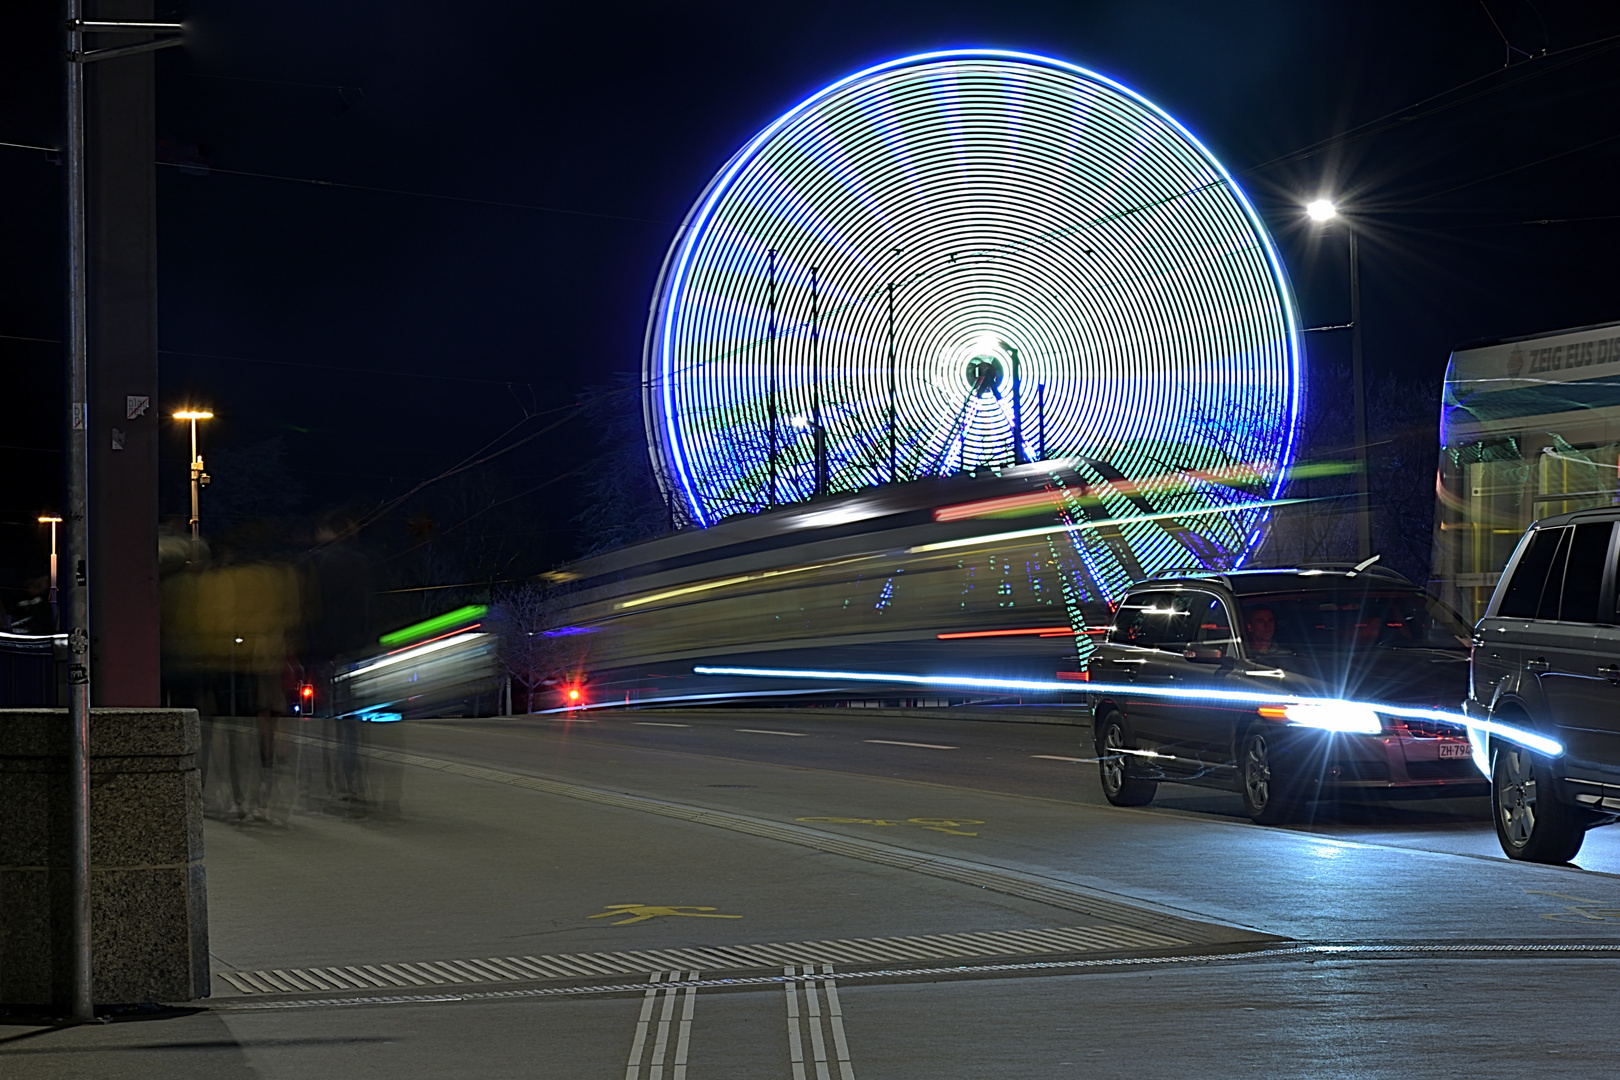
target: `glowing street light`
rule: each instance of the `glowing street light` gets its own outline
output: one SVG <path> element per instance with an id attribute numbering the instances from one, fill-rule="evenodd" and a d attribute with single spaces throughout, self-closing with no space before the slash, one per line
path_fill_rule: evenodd
<path id="1" fill-rule="evenodd" d="M 203 459 L 198 451 L 197 421 L 213 419 L 212 411 L 192 410 L 180 410 L 173 415 L 176 420 L 190 421 L 191 450 L 190 473 L 191 516 L 190 521 L 192 542 L 191 547 L 191 561 L 194 565 L 200 563 L 200 538 L 199 489 L 210 482 L 210 478 L 204 471 Z"/>
<path id="2" fill-rule="evenodd" d="M 1308 216 L 1314 222 L 1322 223 L 1334 219 L 1337 215 L 1337 208 L 1331 200 L 1320 198 L 1309 203 L 1305 208 Z"/>
<path id="3" fill-rule="evenodd" d="M 1356 455 L 1358 556 L 1362 561 L 1372 555 L 1372 521 L 1369 491 L 1365 383 L 1363 363 L 1358 250 L 1357 234 L 1349 219 L 1344 219 L 1344 225 L 1348 240 L 1350 267 L 1350 327 L 1352 335 L 1352 370 Z M 1319 198 L 1306 205 L 1305 212 L 1311 221 L 1323 226 L 1340 217 L 1337 206 L 1328 198 Z"/>
<path id="4" fill-rule="evenodd" d="M 49 524 L 51 534 L 49 591 L 48 596 L 52 618 L 52 634 L 60 631 L 58 611 L 58 567 L 57 526 L 64 520 L 58 516 L 42 516 L 37 517 L 40 524 Z"/>

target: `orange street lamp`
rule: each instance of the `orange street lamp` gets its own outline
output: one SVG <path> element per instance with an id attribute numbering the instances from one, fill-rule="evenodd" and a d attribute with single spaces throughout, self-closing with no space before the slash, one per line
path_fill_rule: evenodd
<path id="1" fill-rule="evenodd" d="M 41 516 L 37 517 L 40 524 L 49 524 L 51 537 L 49 591 L 48 596 L 52 617 L 52 634 L 59 632 L 58 601 L 58 569 L 57 526 L 64 520 L 58 516 Z"/>
<path id="2" fill-rule="evenodd" d="M 205 473 L 203 460 L 198 450 L 197 421 L 213 419 L 212 411 L 192 410 L 181 410 L 174 414 L 174 419 L 189 421 L 191 441 L 190 482 L 191 512 L 190 522 L 191 530 L 191 562 L 195 565 L 200 562 L 200 536 L 199 489 L 210 482 L 210 477 Z"/>

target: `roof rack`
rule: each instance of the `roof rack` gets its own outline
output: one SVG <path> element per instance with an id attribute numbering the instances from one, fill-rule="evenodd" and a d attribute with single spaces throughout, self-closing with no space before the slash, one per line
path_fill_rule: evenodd
<path id="1" fill-rule="evenodd" d="M 1177 577 L 1224 577 L 1225 571 L 1216 571 L 1200 566 L 1185 566 L 1164 568 L 1150 575 L 1147 580 L 1156 580 Z"/>
<path id="2" fill-rule="evenodd" d="M 1399 572 L 1387 567 L 1366 563 L 1356 563 L 1325 561 L 1301 562 L 1296 567 L 1280 568 L 1276 572 L 1286 572 L 1293 570 L 1302 573 L 1312 571 L 1319 573 L 1342 573 L 1348 576 L 1368 576 L 1392 579 L 1411 584 L 1411 580 Z"/>

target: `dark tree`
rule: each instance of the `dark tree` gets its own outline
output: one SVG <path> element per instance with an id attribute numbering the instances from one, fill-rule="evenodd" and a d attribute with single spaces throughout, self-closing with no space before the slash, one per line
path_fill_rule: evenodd
<path id="1" fill-rule="evenodd" d="M 621 376 L 612 383 L 590 388 L 582 398 L 583 413 L 578 430 L 591 432 L 595 451 L 580 479 L 582 508 L 572 519 L 578 529 L 581 554 L 591 555 L 662 534 L 669 528 L 669 510 L 656 482 L 649 458 L 643 418 L 640 382 L 636 377 Z"/>

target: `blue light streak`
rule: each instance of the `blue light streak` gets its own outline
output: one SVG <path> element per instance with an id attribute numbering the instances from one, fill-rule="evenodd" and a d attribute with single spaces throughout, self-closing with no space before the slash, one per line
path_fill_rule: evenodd
<path id="1" fill-rule="evenodd" d="M 695 674 L 897 684 L 947 688 L 1026 691 L 1107 696 L 1150 697 L 1159 699 L 1278 706 L 1303 706 L 1337 712 L 1347 706 L 1371 709 L 1383 715 L 1447 723 L 1513 742 L 1551 757 L 1563 755 L 1563 744 L 1542 734 L 1491 720 L 1478 720 L 1457 712 L 1395 704 L 1246 691 L 1194 688 L 1147 688 L 1130 684 L 1070 683 L 1047 680 L 998 678 L 958 675 L 923 676 L 894 673 L 762 668 L 694 666 Z"/>

